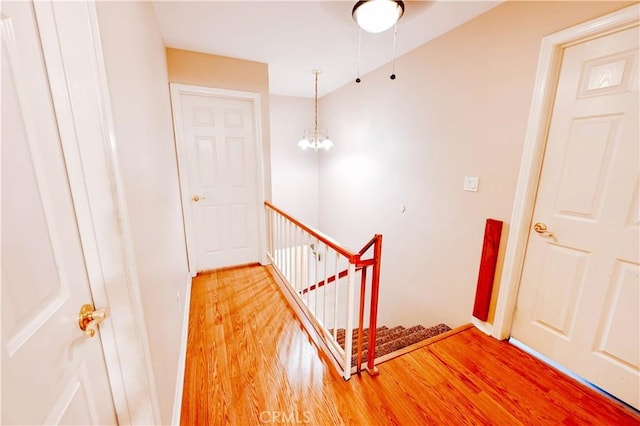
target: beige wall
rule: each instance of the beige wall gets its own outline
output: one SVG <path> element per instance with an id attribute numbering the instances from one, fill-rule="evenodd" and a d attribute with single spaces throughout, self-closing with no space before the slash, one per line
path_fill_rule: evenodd
<path id="1" fill-rule="evenodd" d="M 97 2 L 97 9 L 115 128 L 115 137 L 125 191 L 148 338 L 162 424 L 171 424 L 178 373 L 182 334 L 185 296 L 190 279 L 188 274 L 172 126 L 165 51 L 152 6 L 147 2 Z"/>
<path id="2" fill-rule="evenodd" d="M 470 321 L 475 292 L 485 221 L 489 217 L 505 221 L 504 232 L 508 232 L 541 40 L 544 36 L 627 5 L 619 2 L 508 2 L 399 58 L 396 64 L 397 80 L 389 80 L 389 65 L 364 76 L 360 85 L 352 83 L 321 99 L 322 121 L 330 131 L 337 146 L 320 159 L 320 194 L 319 207 L 320 229 L 357 250 L 376 231 L 384 234 L 380 323 L 386 325 L 445 322 L 454 327 Z M 479 192 L 466 192 L 462 190 L 464 176 L 479 176 Z M 400 205 L 406 205 L 406 212 L 401 214 Z"/>
<path id="3" fill-rule="evenodd" d="M 314 118 L 314 99 L 271 95 L 270 100 L 271 128 L 271 158 L 273 203 L 306 224 L 314 227 L 318 227 L 318 193 L 319 189 L 318 172 L 318 158 L 323 153 L 310 150 L 301 150 L 296 143 L 301 139 L 304 130 L 312 127 Z"/>
<path id="4" fill-rule="evenodd" d="M 270 142 L 270 117 L 268 64 L 239 59 L 171 48 L 166 49 L 169 82 L 258 93 L 261 98 L 263 149 L 265 174 L 264 179 L 266 200 L 271 200 Z"/>

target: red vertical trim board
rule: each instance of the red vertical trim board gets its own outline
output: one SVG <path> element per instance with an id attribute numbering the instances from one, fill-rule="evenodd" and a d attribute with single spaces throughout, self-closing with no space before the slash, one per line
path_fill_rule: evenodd
<path id="1" fill-rule="evenodd" d="M 483 321 L 487 321 L 491 301 L 491 297 L 495 274 L 502 228 L 504 222 L 492 219 L 487 219 L 485 228 L 484 239 L 481 258 L 473 312 L 473 316 Z"/>

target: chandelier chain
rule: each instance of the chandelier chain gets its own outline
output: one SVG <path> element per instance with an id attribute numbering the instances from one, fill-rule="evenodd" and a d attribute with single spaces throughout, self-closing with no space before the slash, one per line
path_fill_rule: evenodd
<path id="1" fill-rule="evenodd" d="M 315 111 L 314 130 L 315 135 L 319 134 L 318 121 L 318 74 L 321 72 L 318 70 L 314 70 L 315 78 L 315 100 L 314 107 Z"/>

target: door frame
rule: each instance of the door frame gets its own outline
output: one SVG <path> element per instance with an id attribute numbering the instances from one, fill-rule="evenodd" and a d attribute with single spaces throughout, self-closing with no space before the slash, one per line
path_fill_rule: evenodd
<path id="1" fill-rule="evenodd" d="M 542 39 L 531 106 L 525 138 L 511 221 L 511 229 L 508 237 L 493 326 L 490 334 L 500 340 L 508 338 L 510 334 L 526 251 L 539 181 L 541 174 L 547 135 L 560 71 L 563 49 L 571 45 L 614 31 L 637 25 L 640 13 L 640 5 L 636 4 L 547 36 Z"/>
<path id="2" fill-rule="evenodd" d="M 115 409 L 119 424 L 157 424 L 161 421 L 152 368 L 124 189 L 121 178 L 112 113 L 95 4 L 94 0 L 62 3 L 52 0 L 33 2 L 55 112 L 58 121 L 60 138 L 93 302 L 98 307 L 109 306 L 111 317 L 100 325 L 100 337 Z"/>
<path id="3" fill-rule="evenodd" d="M 240 91 L 177 83 L 170 83 L 171 98 L 176 148 L 181 195 L 181 202 L 189 271 L 192 277 L 197 276 L 196 255 L 196 247 L 192 217 L 192 206 L 189 188 L 186 143 L 184 139 L 180 95 L 201 95 L 222 98 L 247 100 L 251 102 L 254 116 L 254 127 L 256 150 L 255 150 L 257 169 L 257 197 L 256 204 L 258 219 L 258 245 L 259 259 L 262 264 L 267 264 L 266 249 L 265 219 L 264 215 L 260 214 L 262 203 L 265 198 L 265 187 L 263 142 L 261 116 L 261 97 L 259 93 Z"/>

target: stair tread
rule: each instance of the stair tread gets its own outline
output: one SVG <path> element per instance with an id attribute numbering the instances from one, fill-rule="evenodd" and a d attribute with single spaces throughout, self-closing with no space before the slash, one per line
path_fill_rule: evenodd
<path id="1" fill-rule="evenodd" d="M 384 326 L 376 328 L 376 336 L 383 336 L 389 333 L 394 332 L 399 330 L 397 329 L 402 329 L 405 327 L 399 326 L 391 328 Z M 346 337 L 344 332 L 336 334 L 336 339 L 340 345 L 344 348 L 345 339 Z M 353 345 L 355 345 L 357 340 L 358 329 L 353 329 L 352 340 Z M 363 344 L 367 342 L 369 334 L 368 329 L 364 329 Z M 340 329 L 338 330 L 344 330 Z"/>
<path id="2" fill-rule="evenodd" d="M 388 335 L 384 336 L 380 339 L 376 338 L 376 357 L 380 357 L 403 348 L 451 330 L 451 328 L 443 323 L 441 323 L 428 328 L 419 325 L 407 328 L 402 327 L 402 330 L 397 331 L 392 335 Z M 366 360 L 368 350 L 363 345 L 362 361 Z M 356 349 L 355 347 L 352 356 L 352 366 L 356 365 Z"/>
<path id="3" fill-rule="evenodd" d="M 341 338 L 343 341 L 346 333 L 346 331 L 344 328 L 340 328 L 336 330 L 336 339 L 340 340 Z M 376 329 L 377 333 L 383 332 L 389 329 L 388 328 L 387 326 L 381 326 Z M 365 335 L 368 335 L 369 328 L 364 328 L 363 331 Z M 353 335 L 357 337 L 357 328 L 356 328 L 354 329 L 353 330 Z M 330 333 L 333 333 L 333 330 L 331 328 Z"/>
<path id="4" fill-rule="evenodd" d="M 393 332 L 387 333 L 380 336 L 376 336 L 376 347 L 405 337 L 419 331 L 425 330 L 426 329 L 420 325 L 407 328 L 402 327 Z M 353 348 L 353 353 L 357 352 L 357 348 Z"/>
<path id="5" fill-rule="evenodd" d="M 394 333 L 396 333 L 404 329 L 404 327 L 400 326 L 396 326 L 398 327 L 388 328 L 381 330 L 377 329 L 376 332 L 376 341 L 379 338 L 390 335 Z M 365 332 L 363 338 L 363 344 L 367 342 L 368 342 L 369 336 L 368 332 Z M 357 339 L 357 332 L 355 332 L 353 336 L 353 338 L 354 344 Z"/>

